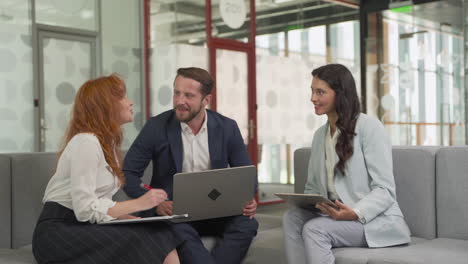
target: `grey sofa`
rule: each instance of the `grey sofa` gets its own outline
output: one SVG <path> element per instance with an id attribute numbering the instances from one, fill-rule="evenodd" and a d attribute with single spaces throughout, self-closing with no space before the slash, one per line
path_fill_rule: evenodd
<path id="1" fill-rule="evenodd" d="M 31 242 L 35 224 L 42 209 L 42 199 L 47 183 L 54 172 L 57 160 L 57 153 L 21 153 L 19 154 L 0 154 L 0 208 L 1 212 L 0 217 L 0 263 L 17 264 L 36 263 L 31 251 Z M 243 264 L 262 263 L 271 263 L 271 260 L 279 260 L 283 254 L 275 249 L 281 246 L 275 241 L 281 241 L 281 216 L 272 216 L 259 213 L 256 218 L 260 223 L 260 230 Z M 207 248 L 212 248 L 216 242 L 216 237 L 203 237 L 202 240 Z M 149 183 L 151 175 L 151 167 L 148 167 L 143 178 L 144 183 Z M 120 190 L 114 197 L 115 200 L 125 200 L 129 198 Z"/>
<path id="2" fill-rule="evenodd" d="M 334 249 L 337 264 L 420 263 L 468 263 L 468 197 L 465 193 L 468 188 L 468 147 L 393 147 L 394 172 L 397 188 L 398 201 L 412 232 L 412 241 L 410 245 L 379 249 L 345 248 Z M 56 160 L 56 153 L 28 153 L 22 154 L 0 155 L 0 221 L 0 263 L 16 264 L 35 263 L 30 246 L 33 229 L 42 207 L 41 200 L 48 180 L 54 172 Z M 261 207 L 256 219 L 260 222 L 260 229 L 243 264 L 260 264 L 285 263 L 282 237 L 281 212 L 273 214 L 261 213 Z M 306 181 L 308 161 L 310 156 L 310 149 L 304 148 L 296 151 L 294 156 L 295 192 L 302 192 Z M 120 192 L 114 197 L 118 200 L 126 199 L 125 193 Z M 205 245 L 210 248 L 216 241 L 210 237 Z M 143 180 L 148 181 L 150 176 L 147 169 Z"/>
<path id="3" fill-rule="evenodd" d="M 412 233 L 412 241 L 409 245 L 375 249 L 361 248 L 338 248 L 334 249 L 337 264 L 346 263 L 361 264 L 420 263 L 437 263 L 464 264 L 468 263 L 468 147 L 405 147 L 393 147 L 393 166 L 396 185 L 397 199 Z M 310 152 L 309 148 L 296 150 L 294 159 L 295 173 L 295 192 L 302 194 L 307 175 L 307 169 Z"/>

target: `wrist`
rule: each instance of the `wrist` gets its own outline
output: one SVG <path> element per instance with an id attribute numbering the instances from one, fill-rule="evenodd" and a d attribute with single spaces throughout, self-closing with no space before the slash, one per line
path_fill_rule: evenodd
<path id="1" fill-rule="evenodd" d="M 362 222 L 360 223 L 365 224 L 366 221 L 362 213 L 359 209 L 355 208 L 351 210 L 354 212 L 356 218 L 353 220 L 357 221 Z"/>

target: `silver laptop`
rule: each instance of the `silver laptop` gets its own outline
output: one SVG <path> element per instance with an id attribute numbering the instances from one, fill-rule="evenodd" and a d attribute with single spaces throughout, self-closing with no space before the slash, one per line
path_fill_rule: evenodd
<path id="1" fill-rule="evenodd" d="M 173 222 L 184 222 L 237 215 L 241 215 L 244 205 L 254 197 L 254 191 L 257 174 L 256 168 L 253 166 L 247 166 L 212 170 L 200 172 L 184 173 L 178 173 L 174 175 L 173 192 L 173 214 L 177 215 L 188 214 L 188 218 L 178 219 L 173 219 Z"/>

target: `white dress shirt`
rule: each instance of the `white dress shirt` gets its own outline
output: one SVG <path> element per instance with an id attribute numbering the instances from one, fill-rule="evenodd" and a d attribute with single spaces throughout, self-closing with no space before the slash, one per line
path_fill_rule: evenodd
<path id="1" fill-rule="evenodd" d="M 190 127 L 185 123 L 181 122 L 181 132 L 183 147 L 183 157 L 182 172 L 194 172 L 210 170 L 211 168 L 210 155 L 209 151 L 208 138 L 207 122 L 208 116 L 205 109 L 205 119 L 199 132 L 195 135 L 192 131 Z"/>
<path id="2" fill-rule="evenodd" d="M 69 142 L 65 148 L 58 162 L 56 171 L 48 183 L 43 200 L 44 203 L 49 201 L 56 202 L 74 211 L 76 217 L 78 221 L 84 222 L 88 221 L 94 223 L 115 219 L 107 214 L 108 209 L 114 206 L 116 202 L 112 200 L 112 196 L 116 193 L 119 188 L 119 182 L 116 176 L 112 173 L 110 168 L 105 159 L 103 151 L 98 139 L 93 134 L 87 133 L 81 133 L 74 136 Z"/>

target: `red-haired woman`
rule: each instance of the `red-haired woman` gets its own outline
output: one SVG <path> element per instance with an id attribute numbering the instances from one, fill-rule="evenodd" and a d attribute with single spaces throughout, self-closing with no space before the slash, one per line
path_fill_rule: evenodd
<path id="1" fill-rule="evenodd" d="M 117 218 L 132 218 L 131 213 L 154 208 L 168 196 L 162 189 L 154 189 L 137 199 L 121 202 L 112 201 L 112 197 L 124 183 L 124 176 L 121 170 L 121 159 L 122 125 L 133 120 L 132 103 L 126 96 L 125 84 L 119 77 L 112 75 L 88 81 L 82 85 L 75 98 L 72 114 L 60 153 L 56 171 L 48 183 L 43 200 L 45 204 L 33 235 L 33 252 L 38 263 L 179 263 L 176 247 L 183 242 L 172 231 L 169 226 L 163 223 L 147 223 L 120 225 L 97 225 L 96 223 Z"/>

